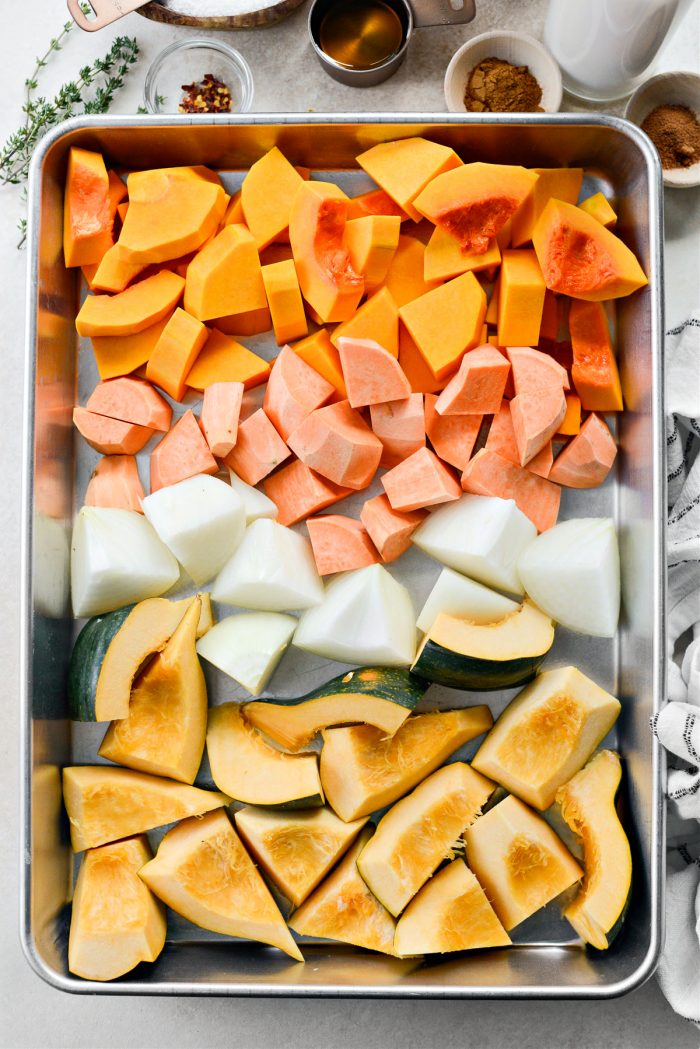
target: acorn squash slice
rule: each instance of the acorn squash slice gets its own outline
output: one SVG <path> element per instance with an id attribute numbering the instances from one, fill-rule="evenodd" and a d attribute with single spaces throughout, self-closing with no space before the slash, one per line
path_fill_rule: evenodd
<path id="1" fill-rule="evenodd" d="M 134 684 L 130 698 L 128 716 L 110 724 L 98 752 L 101 757 L 140 771 L 168 777 L 192 785 L 197 774 L 204 750 L 207 720 L 207 694 L 204 676 L 195 648 L 201 602 L 195 597 L 167 645 L 150 663 Z"/>
<path id="2" fill-rule="evenodd" d="M 453 752 L 491 727 L 493 720 L 488 706 L 475 707 L 410 716 L 391 738 L 380 729 L 367 725 L 332 728 L 322 731 L 323 745 L 320 761 L 321 782 L 328 802 L 343 820 L 355 820 L 396 801 L 442 764 Z"/>
<path id="3" fill-rule="evenodd" d="M 357 867 L 357 858 L 373 835 L 373 828 L 369 826 L 362 829 L 355 843 L 331 873 L 298 909 L 294 911 L 288 922 L 289 926 L 300 935 L 334 940 L 392 955 L 395 930 L 395 920 L 369 889 L 361 877 Z"/>
<path id="4" fill-rule="evenodd" d="M 494 789 L 494 784 L 462 762 L 456 762 L 438 770 L 426 779 L 410 794 L 395 804 L 380 821 L 375 835 L 359 856 L 358 867 L 361 875 L 373 893 L 394 916 L 399 914 L 446 857 L 452 856 L 452 847 L 462 833 L 478 816 Z"/>
<path id="5" fill-rule="evenodd" d="M 221 793 L 206 790 L 139 772 L 103 765 L 99 766 L 71 766 L 63 769 L 63 797 L 70 824 L 72 849 L 76 852 L 133 835 L 226 805 L 232 800 Z"/>
<path id="6" fill-rule="evenodd" d="M 184 820 L 165 835 L 154 858 L 139 871 L 140 876 L 153 892 L 176 912 L 199 927 L 222 934 L 262 942 L 278 948 L 296 960 L 303 961 L 303 957 L 292 937 L 273 898 L 224 811 L 220 810 L 202 817 Z"/>
<path id="7" fill-rule="evenodd" d="M 554 624 L 527 598 L 514 612 L 492 623 L 475 623 L 443 613 L 438 616 L 426 634 L 410 672 L 428 681 L 454 688 L 477 691 L 494 691 L 523 685 L 533 678 L 554 641 Z"/>
<path id="8" fill-rule="evenodd" d="M 282 753 L 272 746 L 243 718 L 240 705 L 233 702 L 209 709 L 207 732 L 207 750 L 212 777 L 216 785 L 235 800 L 245 804 L 275 808 L 303 809 L 323 805 L 324 800 L 318 769 L 317 757 L 315 753 L 296 755 Z"/>
<path id="9" fill-rule="evenodd" d="M 68 970 L 85 979 L 103 981 L 114 979 L 130 971 L 142 961 L 154 962 L 164 947 L 166 932 L 165 908 L 138 876 L 138 872 L 153 856 L 145 836 L 137 836 L 85 851 L 76 884 L 72 907 L 68 952 Z"/>
<path id="10" fill-rule="evenodd" d="M 164 648 L 194 599 L 188 597 L 177 601 L 160 598 L 152 598 L 90 619 L 79 633 L 73 648 L 69 671 L 69 699 L 72 719 L 82 721 L 108 721 L 127 717 L 133 680 L 149 658 Z M 202 608 L 196 637 L 202 637 L 213 624 L 210 594 L 199 594 Z"/>
<path id="11" fill-rule="evenodd" d="M 464 833 L 467 862 L 486 892 L 504 928 L 509 931 L 583 878 L 583 871 L 549 824 L 517 798 L 510 795 L 473 823 Z"/>
<path id="12" fill-rule="evenodd" d="M 350 671 L 331 680 L 300 698 L 271 701 L 255 701 L 245 705 L 244 714 L 250 723 L 290 750 L 297 751 L 308 743 L 320 730 L 333 725 L 359 723 L 372 724 L 391 736 L 401 726 L 425 693 L 428 685 L 401 668 L 365 667 Z"/>
<path id="13" fill-rule="evenodd" d="M 510 945 L 511 941 L 473 873 L 461 859 L 457 858 L 434 875 L 423 887 L 409 904 L 397 924 L 394 942 L 396 955 L 403 957 Z"/>
<path id="14" fill-rule="evenodd" d="M 472 760 L 473 767 L 537 809 L 544 810 L 554 802 L 556 790 L 581 768 L 614 724 L 621 709 L 619 701 L 574 667 L 570 666 L 541 673 L 505 709 Z"/>
<path id="15" fill-rule="evenodd" d="M 621 778 L 621 765 L 618 755 L 605 749 L 599 753 L 565 785 L 558 790 L 556 797 L 563 819 L 583 842 L 585 875 L 580 892 L 563 913 L 583 941 L 600 950 L 608 948 L 622 926 L 631 890 L 632 864 L 630 845 L 615 808 L 615 797 Z"/>
<path id="16" fill-rule="evenodd" d="M 365 823 L 366 819 L 345 823 L 326 807 L 291 813 L 282 813 L 247 806 L 234 814 L 236 829 L 255 861 L 294 906 L 299 906 L 316 887 L 351 844 Z"/>

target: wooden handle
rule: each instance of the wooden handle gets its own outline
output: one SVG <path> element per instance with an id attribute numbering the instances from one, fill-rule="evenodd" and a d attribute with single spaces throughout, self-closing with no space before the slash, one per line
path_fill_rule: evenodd
<path id="1" fill-rule="evenodd" d="M 94 16 L 86 15 L 81 7 L 81 0 L 67 0 L 68 9 L 75 23 L 82 29 L 89 32 L 93 32 L 103 28 L 144 5 L 148 0 L 88 0 Z"/>

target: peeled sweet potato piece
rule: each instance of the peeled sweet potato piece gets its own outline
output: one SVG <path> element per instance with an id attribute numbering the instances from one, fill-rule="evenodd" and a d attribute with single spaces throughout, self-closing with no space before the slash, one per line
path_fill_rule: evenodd
<path id="1" fill-rule="evenodd" d="M 81 336 L 116 336 L 133 335 L 155 324 L 173 310 L 181 297 L 185 282 L 182 278 L 164 269 L 115 295 L 91 295 L 86 298 L 76 318 L 76 329 Z"/>
<path id="2" fill-rule="evenodd" d="M 107 455 L 100 460 L 92 474 L 86 490 L 84 502 L 86 506 L 93 506 L 124 509 L 142 513 L 141 500 L 146 496 L 139 477 L 136 460 L 133 455 Z"/>
<path id="3" fill-rule="evenodd" d="M 101 382 L 95 387 L 86 404 L 87 410 L 125 422 L 134 423 L 164 432 L 169 429 L 172 415 L 172 409 L 165 399 L 146 381 L 129 377 L 122 377 L 106 382 Z"/>
<path id="4" fill-rule="evenodd" d="M 428 392 L 425 396 L 425 414 L 426 434 L 437 455 L 445 462 L 461 471 L 465 469 L 477 440 L 483 419 L 483 415 L 439 415 L 436 410 L 437 396 Z M 507 410 L 509 415 L 509 409 L 505 401 Z"/>
<path id="5" fill-rule="evenodd" d="M 73 410 L 73 423 L 89 445 L 104 455 L 134 455 L 144 447 L 154 432 L 152 429 L 137 424 L 124 422 L 91 412 L 77 405 Z"/>
<path id="6" fill-rule="evenodd" d="M 514 500 L 519 509 L 532 521 L 541 533 L 556 524 L 561 494 L 559 486 L 518 465 L 508 461 L 496 452 L 483 448 L 469 462 L 462 476 L 462 488 L 466 491 L 475 494 Z"/>
<path id="7" fill-rule="evenodd" d="M 425 447 L 418 450 L 398 465 L 384 474 L 381 480 L 392 509 L 403 511 L 410 511 L 440 504 L 458 499 L 461 494 L 460 488 L 452 473 L 429 448 Z"/>
<path id="8" fill-rule="evenodd" d="M 425 421 L 422 393 L 411 393 L 408 397 L 370 405 L 371 426 L 374 433 L 382 441 L 383 451 L 380 465 L 391 468 L 397 465 L 420 448 L 425 446 Z"/>
<path id="9" fill-rule="evenodd" d="M 382 345 L 370 338 L 342 337 L 337 342 L 349 402 L 353 408 L 399 400 L 407 398 L 411 392 L 410 385 L 398 362 L 393 355 L 389 354 Z"/>
<path id="10" fill-rule="evenodd" d="M 287 345 L 280 352 L 274 362 L 266 388 L 263 406 L 266 414 L 284 440 L 298 427 L 311 412 L 325 404 L 333 397 L 335 391 L 333 386 L 309 365 Z"/>
<path id="11" fill-rule="evenodd" d="M 568 374 L 553 358 L 542 352 L 528 347 L 508 347 L 507 354 L 512 366 L 515 395 L 510 402 L 510 409 L 520 465 L 525 466 L 551 439 L 557 431 L 566 414 L 566 402 L 564 390 L 568 388 Z"/>
<path id="12" fill-rule="evenodd" d="M 509 363 L 498 350 L 488 345 L 484 345 L 468 352 L 463 356 L 459 369 L 437 399 L 436 410 L 439 415 L 477 415 L 492 414 L 499 410 L 510 369 Z"/>
<path id="13" fill-rule="evenodd" d="M 189 409 L 156 446 L 150 456 L 150 489 L 152 493 L 165 487 L 199 474 L 216 474 L 219 468 L 207 445 L 193 412 Z"/>
<path id="14" fill-rule="evenodd" d="M 374 476 L 382 454 L 382 444 L 371 431 L 358 412 L 351 407 L 348 401 L 341 401 L 318 409 L 310 414 L 290 436 L 288 440 L 289 448 L 311 469 L 338 485 L 358 490 L 367 486 Z"/>
<path id="15" fill-rule="evenodd" d="M 296 523 L 352 494 L 352 489 L 337 485 L 310 469 L 298 458 L 293 462 L 267 477 L 264 482 L 265 494 L 274 502 L 278 509 L 278 520 L 280 524 L 288 526 Z"/>
<path id="16" fill-rule="evenodd" d="M 331 514 L 308 518 L 306 523 L 317 569 L 320 576 L 361 568 L 379 562 L 379 556 L 364 526 L 358 520 L 340 515 Z"/>
<path id="17" fill-rule="evenodd" d="M 604 421 L 596 413 L 591 413 L 583 424 L 579 432 L 564 449 L 557 458 L 549 473 L 549 478 L 556 483 L 573 488 L 582 489 L 593 488 L 603 483 L 611 469 L 616 458 L 617 448 L 611 432 Z"/>
<path id="18" fill-rule="evenodd" d="M 200 425 L 212 454 L 218 458 L 225 458 L 232 450 L 236 442 L 241 407 L 244 388 L 242 382 L 219 382 L 205 388 L 200 419 Z"/>
<path id="19" fill-rule="evenodd" d="M 393 510 L 386 494 L 381 494 L 365 502 L 359 516 L 383 562 L 393 562 L 410 547 L 412 534 L 427 515 L 427 511 L 421 509 L 412 511 Z"/>
<path id="20" fill-rule="evenodd" d="M 109 178 L 102 154 L 74 147 L 69 154 L 64 200 L 64 226 L 63 241 L 65 266 L 72 267 L 98 263 L 113 241 L 112 234 L 114 213 L 110 205 L 109 190 Z"/>
<path id="21" fill-rule="evenodd" d="M 227 466 L 231 469 L 247 484 L 254 486 L 288 458 L 291 453 L 263 409 L 259 409 L 239 424 L 236 444 L 225 460 Z"/>

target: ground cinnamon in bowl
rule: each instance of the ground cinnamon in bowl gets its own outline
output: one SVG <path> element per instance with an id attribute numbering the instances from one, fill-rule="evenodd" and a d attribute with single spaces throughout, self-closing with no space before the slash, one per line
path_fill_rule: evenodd
<path id="1" fill-rule="evenodd" d="M 681 105 L 661 104 L 646 116 L 641 125 L 642 129 L 649 137 L 658 151 L 663 169 L 686 168 L 700 162 L 700 123 L 694 113 L 686 106 Z"/>
<path id="2" fill-rule="evenodd" d="M 541 112 L 542 88 L 527 66 L 516 66 L 504 60 L 492 56 L 481 61 L 470 72 L 465 91 L 464 103 L 468 112 Z"/>

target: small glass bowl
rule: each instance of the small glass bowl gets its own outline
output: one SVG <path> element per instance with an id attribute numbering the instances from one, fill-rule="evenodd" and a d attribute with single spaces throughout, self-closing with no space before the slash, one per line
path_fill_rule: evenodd
<path id="1" fill-rule="evenodd" d="M 230 113 L 235 114 L 247 112 L 252 108 L 254 90 L 252 73 L 246 61 L 239 52 L 222 43 L 203 39 L 191 39 L 173 44 L 161 51 L 149 68 L 145 79 L 144 100 L 147 110 L 154 114 L 177 114 L 183 97 L 182 85 L 201 81 L 206 73 L 211 73 L 228 87 L 232 100 Z M 211 117 L 212 113 L 201 113 L 202 116 Z"/>

